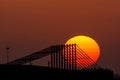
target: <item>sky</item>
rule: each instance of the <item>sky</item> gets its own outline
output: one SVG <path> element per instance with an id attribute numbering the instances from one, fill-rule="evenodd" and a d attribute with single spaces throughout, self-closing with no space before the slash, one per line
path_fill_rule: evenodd
<path id="1" fill-rule="evenodd" d="M 6 47 L 10 47 L 9 53 L 9 57 L 10 61 L 38 51 L 52 45 L 57 44 L 63 44 L 70 38 L 77 35 L 86 35 L 91 37 L 97 41 L 100 46 L 101 52 L 100 59 L 99 57 L 98 63 L 101 67 L 113 70 L 116 73 L 120 74 L 120 54 L 119 50 L 120 42 L 120 30 L 120 4 L 119 6 L 120 0 L 0 0 L 0 62 L 1 64 L 6 63 Z M 44 58 L 40 63 L 40 64 L 44 64 L 44 61 L 48 58 Z"/>

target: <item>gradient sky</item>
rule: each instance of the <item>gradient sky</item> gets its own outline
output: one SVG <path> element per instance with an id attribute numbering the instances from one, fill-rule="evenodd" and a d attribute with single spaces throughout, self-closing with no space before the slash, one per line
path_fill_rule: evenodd
<path id="1" fill-rule="evenodd" d="M 89 36 L 93 38 L 97 41 L 100 46 L 101 50 L 101 55 L 99 60 L 98 63 L 101 67 L 110 69 L 120 74 L 120 44 L 120 0 L 0 0 L 0 63 L 5 63 L 6 61 L 6 47 L 10 47 L 10 60 L 13 60 L 32 53 L 40 50 L 54 44 L 64 44 L 69 38 L 74 36 L 77 35 L 85 35 Z M 41 60 L 44 62 L 45 58 L 44 60 Z"/>

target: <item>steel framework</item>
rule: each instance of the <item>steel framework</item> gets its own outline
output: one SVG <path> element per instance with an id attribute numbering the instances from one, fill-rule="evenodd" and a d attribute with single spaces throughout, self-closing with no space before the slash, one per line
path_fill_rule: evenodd
<path id="1" fill-rule="evenodd" d="M 76 44 L 71 44 L 67 45 L 61 45 L 57 46 L 59 45 L 53 46 L 51 48 L 51 66 L 52 68 L 56 68 L 70 70 L 76 70 Z"/>

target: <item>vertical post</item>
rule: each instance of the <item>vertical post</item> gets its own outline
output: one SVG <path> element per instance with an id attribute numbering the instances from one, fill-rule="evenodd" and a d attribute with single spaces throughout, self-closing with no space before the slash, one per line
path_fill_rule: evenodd
<path id="1" fill-rule="evenodd" d="M 75 71 L 77 66 L 76 65 L 76 43 L 75 46 Z"/>
<path id="2" fill-rule="evenodd" d="M 73 55 L 74 51 L 73 53 L 74 48 L 73 50 L 74 46 L 73 48 L 74 45 L 72 43 L 72 71 L 74 68 L 74 53 Z"/>
<path id="3" fill-rule="evenodd" d="M 58 51 L 59 55 L 58 54 L 59 58 L 59 70 L 61 68 L 60 64 L 61 66 L 61 45 L 59 45 L 59 53 Z"/>
<path id="4" fill-rule="evenodd" d="M 62 44 L 61 47 L 61 54 L 60 52 L 61 60 L 61 67 L 63 70 L 63 62 L 64 53 L 63 49 L 64 51 L 63 47 L 64 48 Z"/>
<path id="5" fill-rule="evenodd" d="M 6 48 L 7 52 L 7 65 L 9 61 L 9 49 L 11 48 L 8 47 Z"/>
<path id="6" fill-rule="evenodd" d="M 69 50 L 68 51 L 69 55 L 68 53 L 69 58 L 68 56 L 69 62 L 68 61 L 69 67 L 70 71 L 71 69 L 72 63 L 71 59 L 72 61 L 71 57 L 72 59 L 71 55 L 72 57 L 71 52 L 71 44 L 69 44 Z"/>
<path id="7" fill-rule="evenodd" d="M 64 45 L 64 50 L 63 48 L 64 52 L 64 57 L 62 58 L 64 58 L 63 62 L 64 60 L 64 69 L 66 69 L 66 45 Z"/>
<path id="8" fill-rule="evenodd" d="M 55 64 L 55 59 L 56 61 L 55 57 L 56 59 L 55 52 L 56 54 L 55 49 L 55 45 L 53 48 L 53 52 L 54 56 L 53 54 L 54 58 L 54 69 L 56 65 Z"/>
<path id="9" fill-rule="evenodd" d="M 53 60 L 54 56 L 53 58 L 53 46 L 51 46 L 51 66 L 53 69 L 53 62 L 54 64 Z"/>
<path id="10" fill-rule="evenodd" d="M 56 55 L 56 68 L 58 68 L 58 59 L 59 61 L 58 56 L 58 46 L 56 44 L 55 49 L 56 53 L 55 51 Z"/>
<path id="11" fill-rule="evenodd" d="M 69 66 L 69 58 L 68 60 L 69 54 L 68 53 L 69 45 L 67 45 L 67 71 L 69 68 L 68 64 Z"/>

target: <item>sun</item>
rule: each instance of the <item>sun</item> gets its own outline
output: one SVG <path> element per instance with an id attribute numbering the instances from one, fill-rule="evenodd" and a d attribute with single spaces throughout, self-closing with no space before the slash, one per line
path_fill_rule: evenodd
<path id="1" fill-rule="evenodd" d="M 67 43 L 66 41 L 65 45 L 70 44 L 76 44 L 76 64 L 77 68 L 83 68 L 88 67 L 96 63 L 100 55 L 100 48 L 97 42 L 92 38 L 91 37 L 82 35 L 77 35 L 79 36 L 75 36 L 67 40 Z M 70 64 L 72 63 L 68 61 L 69 65 Z"/>

